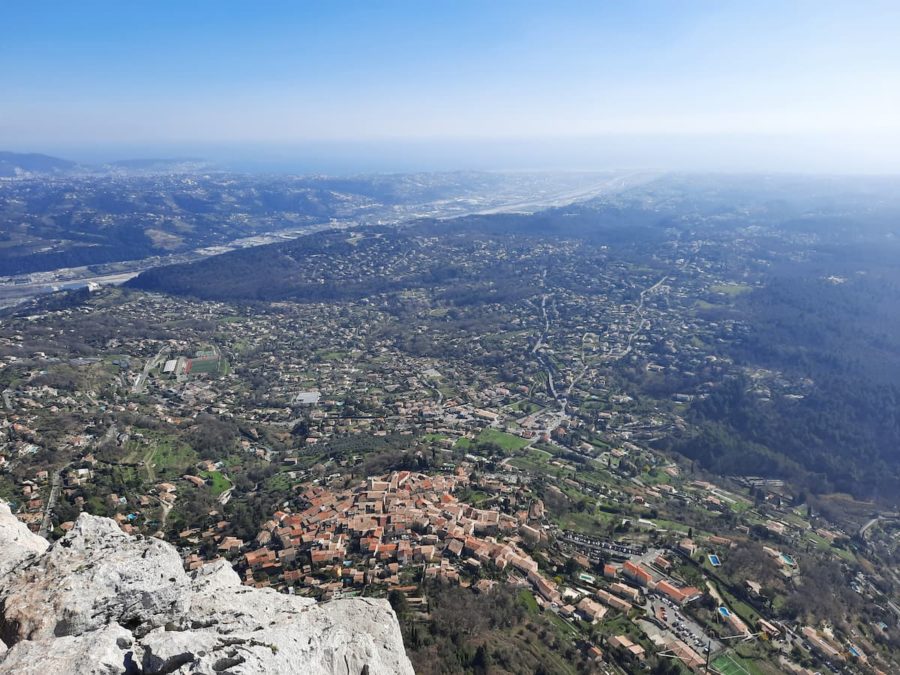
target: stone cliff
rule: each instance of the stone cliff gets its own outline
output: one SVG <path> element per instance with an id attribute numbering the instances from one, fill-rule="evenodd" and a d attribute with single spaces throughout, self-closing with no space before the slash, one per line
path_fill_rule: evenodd
<path id="1" fill-rule="evenodd" d="M 0 502 L 0 675 L 67 673 L 194 673 L 209 674 L 282 673 L 368 675 L 414 673 L 405 653 L 398 621 L 386 600 L 348 599 L 323 602 L 242 586 L 238 576 L 224 559 L 209 564 L 189 575 L 183 571 L 180 556 L 172 546 L 157 539 L 127 536 L 112 520 L 82 514 L 71 531 L 52 545 L 29 531 Z"/>

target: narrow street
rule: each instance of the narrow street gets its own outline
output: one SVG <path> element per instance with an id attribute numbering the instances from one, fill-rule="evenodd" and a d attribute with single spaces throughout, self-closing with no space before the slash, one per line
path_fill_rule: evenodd
<path id="1" fill-rule="evenodd" d="M 47 502 L 44 514 L 38 534 L 42 537 L 47 538 L 50 528 L 52 512 L 58 498 L 62 480 L 62 475 L 69 465 L 67 465 L 53 474 L 51 489 Z"/>

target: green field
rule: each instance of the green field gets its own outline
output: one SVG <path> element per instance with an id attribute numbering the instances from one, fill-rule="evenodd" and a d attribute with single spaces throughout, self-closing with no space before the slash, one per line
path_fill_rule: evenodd
<path id="1" fill-rule="evenodd" d="M 738 657 L 733 656 L 727 652 L 713 660 L 712 665 L 715 668 L 723 675 L 748 675 L 752 672 L 742 664 L 743 660 Z"/>
<path id="2" fill-rule="evenodd" d="M 218 372 L 222 361 L 217 357 L 215 358 L 200 358 L 191 360 L 189 374 L 210 374 Z"/>
<path id="3" fill-rule="evenodd" d="M 714 659 L 711 664 L 716 669 L 724 675 L 768 675 L 771 673 L 781 672 L 777 669 L 773 668 L 767 663 L 758 662 L 756 659 L 746 658 L 741 656 L 733 650 L 728 650 Z"/>
<path id="4" fill-rule="evenodd" d="M 525 399 L 523 399 L 509 406 L 510 410 L 518 411 L 526 414 L 530 414 L 541 409 L 541 407 Z"/>
<path id="5" fill-rule="evenodd" d="M 470 449 L 482 444 L 495 444 L 508 453 L 523 449 L 528 445 L 530 441 L 492 428 L 486 428 L 480 432 L 474 440 L 465 438 L 459 438 L 454 446 L 463 449 Z"/>
<path id="6" fill-rule="evenodd" d="M 710 286 L 710 291 L 714 293 L 720 293 L 734 297 L 751 291 L 752 287 L 746 284 L 736 283 L 726 283 L 724 284 L 715 284 Z"/>
<path id="7" fill-rule="evenodd" d="M 200 476 L 211 481 L 210 488 L 211 491 L 214 496 L 218 496 L 230 488 L 232 483 L 221 473 L 217 471 L 213 471 L 211 472 L 201 472 Z"/>
<path id="8" fill-rule="evenodd" d="M 348 357 L 348 353 L 346 352 L 335 350 L 323 350 L 316 353 L 316 355 L 322 360 L 325 361 L 338 361 L 346 359 Z"/>
<path id="9" fill-rule="evenodd" d="M 196 454 L 190 446 L 170 441 L 162 441 L 156 445 L 155 449 L 148 455 L 147 465 L 157 472 L 181 472 L 194 464 L 198 459 Z"/>
<path id="10" fill-rule="evenodd" d="M 296 481 L 286 472 L 277 473 L 270 477 L 266 482 L 266 491 L 274 493 L 289 491 Z"/>
<path id="11" fill-rule="evenodd" d="M 491 428 L 486 428 L 478 436 L 476 440 L 479 443 L 492 443 L 498 445 L 504 450 L 508 452 L 519 450 L 527 446 L 530 442 L 529 440 Z"/>
<path id="12" fill-rule="evenodd" d="M 536 614 L 539 612 L 539 608 L 533 594 L 528 589 L 522 589 L 518 594 L 518 598 L 520 602 L 527 610 L 531 614 Z"/>
<path id="13" fill-rule="evenodd" d="M 570 511 L 563 515 L 552 518 L 560 528 L 571 530 L 587 534 L 605 534 L 609 528 L 608 523 L 613 520 L 619 519 L 604 513 L 597 513 Z"/>
<path id="14" fill-rule="evenodd" d="M 154 434 L 153 432 L 144 431 L 149 443 L 141 443 L 134 441 L 128 441 L 125 446 L 121 462 L 132 464 L 143 463 L 143 468 L 139 471 L 146 472 L 147 479 L 154 481 L 160 478 L 159 473 L 182 473 L 196 462 L 198 457 L 191 447 L 167 436 Z"/>
<path id="15" fill-rule="evenodd" d="M 548 468 L 548 461 L 551 456 L 542 451 L 533 448 L 528 450 L 526 454 L 513 458 L 508 463 L 520 469 L 536 472 L 546 472 Z"/>

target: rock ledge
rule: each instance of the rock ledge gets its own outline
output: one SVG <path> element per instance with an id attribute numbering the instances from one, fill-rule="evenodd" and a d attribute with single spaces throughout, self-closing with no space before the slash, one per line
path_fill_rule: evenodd
<path id="1" fill-rule="evenodd" d="M 413 669 L 405 653 L 397 619 L 386 600 L 349 599 L 318 603 L 308 599 L 242 586 L 238 576 L 226 561 L 215 561 L 188 575 L 183 570 L 180 556 L 172 546 L 157 539 L 127 536 L 112 520 L 82 514 L 73 529 L 52 545 L 31 533 L 0 502 L 0 675 L 56 672 L 110 674 L 192 673 L 205 674 L 291 673 L 356 675 L 413 674 Z"/>

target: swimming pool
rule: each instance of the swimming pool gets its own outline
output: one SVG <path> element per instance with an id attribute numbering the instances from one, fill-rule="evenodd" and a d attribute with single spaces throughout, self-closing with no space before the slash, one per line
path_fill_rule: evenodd
<path id="1" fill-rule="evenodd" d="M 715 567 L 721 566 L 721 562 L 718 556 L 714 554 L 709 554 L 708 558 L 711 564 Z"/>

